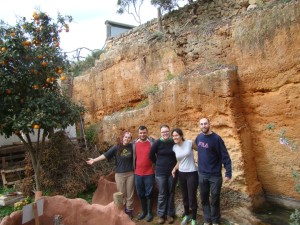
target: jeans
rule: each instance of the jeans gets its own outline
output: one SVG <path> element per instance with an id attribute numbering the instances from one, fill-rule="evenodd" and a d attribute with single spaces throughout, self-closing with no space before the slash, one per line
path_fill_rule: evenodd
<path id="1" fill-rule="evenodd" d="M 145 198 L 150 199 L 152 198 L 154 182 L 155 178 L 154 174 L 150 175 L 141 176 L 135 174 L 135 183 L 137 194 L 140 199 Z"/>
<path id="2" fill-rule="evenodd" d="M 174 217 L 175 215 L 175 205 L 174 201 L 175 193 L 175 189 L 177 180 L 177 176 L 176 175 L 174 179 L 172 175 L 160 175 L 155 177 L 158 188 L 159 193 L 158 193 L 157 214 L 159 217 L 163 217 L 167 215 L 170 216 Z"/>
<path id="3" fill-rule="evenodd" d="M 203 209 L 204 222 L 208 223 L 212 222 L 213 223 L 219 224 L 221 215 L 220 214 L 220 195 L 222 184 L 222 177 L 212 176 L 207 175 L 199 174 L 199 181 L 201 200 L 202 205 Z M 211 202 L 210 199 L 210 195 L 211 197 Z"/>
<path id="4" fill-rule="evenodd" d="M 185 215 L 189 215 L 189 210 L 191 207 L 192 211 L 192 219 L 196 220 L 198 204 L 197 206 L 197 200 L 198 180 L 198 173 L 197 171 L 193 172 L 180 172 L 179 170 L 179 179 L 180 187 L 182 195 L 184 210 Z"/>

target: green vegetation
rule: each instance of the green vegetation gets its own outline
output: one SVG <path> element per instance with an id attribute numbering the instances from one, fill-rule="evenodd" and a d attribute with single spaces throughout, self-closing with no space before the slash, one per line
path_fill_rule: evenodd
<path id="1" fill-rule="evenodd" d="M 174 74 L 173 74 L 168 70 L 167 76 L 167 80 L 171 80 L 175 78 Z"/>
<path id="2" fill-rule="evenodd" d="M 60 86 L 57 81 L 58 79 L 65 80 L 70 70 L 70 65 L 66 54 L 62 53 L 60 46 L 60 34 L 62 31 L 69 32 L 69 25 L 72 21 L 72 17 L 58 14 L 56 21 L 51 18 L 44 12 L 34 12 L 31 19 L 28 20 L 24 17 L 18 19 L 16 25 L 12 26 L 1 21 L 0 34 L 0 100 L 1 104 L 0 113 L 0 134 L 9 137 L 15 133 L 23 143 L 26 149 L 30 154 L 32 165 L 34 171 L 35 189 L 40 191 L 40 162 L 44 149 L 47 137 L 53 133 L 55 129 L 64 129 L 80 120 L 80 114 L 84 109 L 62 94 Z M 30 134 L 36 134 L 37 138 L 37 144 L 33 144 Z"/>
<path id="3" fill-rule="evenodd" d="M 83 60 L 79 60 L 75 62 L 73 62 L 72 66 L 73 72 L 73 76 L 75 77 L 79 76 L 85 72 L 87 70 L 95 66 L 96 59 L 97 60 L 98 60 L 101 54 L 104 53 L 104 50 L 95 50 L 90 54 Z"/>
<path id="4" fill-rule="evenodd" d="M 15 204 L 14 205 L 0 206 L 0 219 L 4 217 L 9 215 L 15 211 L 22 210 L 23 206 L 24 206 L 33 202 L 33 198 L 29 197 L 27 197 L 22 201 L 18 202 Z M 92 185 L 88 187 L 87 190 L 81 192 L 77 194 L 76 198 L 80 198 L 84 199 L 89 203 L 91 204 L 93 195 L 97 187 L 95 186 L 97 185 Z M 0 189 L 0 196 L 9 193 L 16 191 L 12 188 L 6 189 L 1 186 Z M 43 191 L 43 196 L 49 196 L 54 195 L 49 192 L 47 192 L 47 193 Z"/>
<path id="5" fill-rule="evenodd" d="M 144 108 L 145 107 L 149 105 L 149 100 L 148 99 L 144 99 L 144 100 L 138 103 L 136 107 L 138 109 Z"/>
<path id="6" fill-rule="evenodd" d="M 292 24 L 298 24 L 300 20 L 300 14 L 296 10 L 292 10 L 287 7 L 276 7 L 271 11 L 267 13 L 263 10 L 257 10 L 252 13 L 256 14 L 240 22 L 237 26 L 234 37 L 236 41 L 240 46 L 240 47 L 246 51 L 259 49 L 263 49 L 266 41 L 271 42 L 275 35 L 278 27 L 282 27 L 286 28 L 286 34 L 290 36 L 290 28 Z M 286 0 L 281 0 L 281 2 L 289 2 Z"/>
<path id="7" fill-rule="evenodd" d="M 23 206 L 28 204 L 32 202 L 32 198 L 28 197 L 27 197 L 23 200 L 18 202 L 13 205 L 0 206 L 0 218 L 2 218 L 9 215 L 13 212 L 16 211 L 21 210 Z M 2 185 L 0 188 L 0 196 L 7 195 L 5 194 L 11 193 L 17 191 L 13 188 L 4 188 Z"/>
<path id="8" fill-rule="evenodd" d="M 88 144 L 92 146 L 96 144 L 97 132 L 97 128 L 96 124 L 92 124 L 88 126 L 85 131 L 85 136 L 88 143 Z"/>
<path id="9" fill-rule="evenodd" d="M 286 136 L 286 131 L 285 129 L 281 129 L 278 133 L 278 135 L 280 139 L 280 144 L 284 145 L 293 151 L 299 150 L 298 144 L 290 139 Z M 295 190 L 300 196 L 300 176 L 298 171 L 294 170 L 292 170 L 292 177 L 294 178 L 295 182 Z M 290 217 L 291 222 L 290 225 L 299 225 L 300 223 L 300 214 L 299 210 L 295 209 L 294 213 L 291 214 Z M 275 124 L 271 123 L 269 124 L 267 124 L 265 130 L 271 131 L 274 132 L 275 130 Z"/>
<path id="10" fill-rule="evenodd" d="M 96 185 L 91 185 L 88 189 L 82 192 L 80 192 L 77 196 L 77 198 L 81 198 L 86 200 L 87 202 L 91 204 L 92 202 L 92 198 L 97 188 Z"/>
<path id="11" fill-rule="evenodd" d="M 145 94 L 148 95 L 153 95 L 158 92 L 159 92 L 159 88 L 158 85 L 154 85 L 149 87 L 145 90 Z"/>

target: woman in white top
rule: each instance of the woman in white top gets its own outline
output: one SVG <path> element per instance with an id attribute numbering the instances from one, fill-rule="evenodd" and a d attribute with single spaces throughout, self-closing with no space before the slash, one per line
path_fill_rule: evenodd
<path id="1" fill-rule="evenodd" d="M 198 174 L 194 159 L 193 150 L 193 142 L 190 140 L 186 140 L 184 139 L 182 130 L 178 128 L 174 128 L 171 134 L 175 143 L 173 147 L 173 151 L 174 151 L 177 159 L 177 163 L 172 172 L 174 176 L 177 170 L 179 170 L 179 177 L 178 175 L 181 190 L 184 208 L 184 216 L 181 225 L 185 225 L 191 221 L 191 225 L 196 225 L 197 223 L 196 219 L 198 206 L 197 203 Z M 192 211 L 192 216 L 189 215 L 189 209 L 193 210 Z"/>

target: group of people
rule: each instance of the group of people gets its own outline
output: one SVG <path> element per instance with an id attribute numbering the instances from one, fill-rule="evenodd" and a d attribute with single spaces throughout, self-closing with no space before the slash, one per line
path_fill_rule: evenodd
<path id="1" fill-rule="evenodd" d="M 125 203 L 125 211 L 132 219 L 133 215 L 133 206 L 134 186 L 140 201 L 141 211 L 137 218 L 139 220 L 145 219 L 149 222 L 153 220 L 152 206 L 153 204 L 153 193 L 155 182 L 158 188 L 157 209 L 158 223 L 163 225 L 166 221 L 170 224 L 174 222 L 175 218 L 175 189 L 178 179 L 179 181 L 184 209 L 184 215 L 182 219 L 181 225 L 188 224 L 190 221 L 192 225 L 197 225 L 197 191 L 199 185 L 203 213 L 204 225 L 216 225 L 220 224 L 220 196 L 223 179 L 221 171 L 224 164 L 225 170 L 225 181 L 230 180 L 232 175 L 231 166 L 231 160 L 222 138 L 210 129 L 210 123 L 208 118 L 203 118 L 199 120 L 201 132 L 194 141 L 185 140 L 182 129 L 176 128 L 171 131 L 168 125 L 162 125 L 160 128 L 161 137 L 156 140 L 148 136 L 148 129 L 144 126 L 138 127 L 138 138 L 132 142 L 132 136 L 130 132 L 126 132 L 118 143 L 103 154 L 96 158 L 91 158 L 86 162 L 91 165 L 95 162 L 115 157 L 115 178 L 118 191 L 123 192 Z M 198 151 L 198 165 L 195 164 L 193 150 Z"/>

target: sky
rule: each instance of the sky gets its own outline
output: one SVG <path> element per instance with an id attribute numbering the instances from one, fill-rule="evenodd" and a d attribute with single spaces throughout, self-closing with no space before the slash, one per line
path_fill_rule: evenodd
<path id="1" fill-rule="evenodd" d="M 39 9 L 42 11 L 47 13 L 51 18 L 56 19 L 58 12 L 63 15 L 69 15 L 73 17 L 73 21 L 70 25 L 70 33 L 62 32 L 60 46 L 64 52 L 70 52 L 82 47 L 88 48 L 92 50 L 97 49 L 102 49 L 105 43 L 106 35 L 106 30 L 105 21 L 110 20 L 116 22 L 132 25 L 139 25 L 134 19 L 133 16 L 126 13 L 120 15 L 116 13 L 117 9 L 117 0 L 85 0 L 81 1 L 65 0 L 0 0 L 1 1 L 5 1 L 5 4 L 0 7 L 0 19 L 11 25 L 15 25 L 18 16 L 26 17 L 27 20 L 31 19 L 33 12 Z M 157 16 L 157 9 L 146 0 L 142 6 L 141 11 L 141 18 L 143 24 Z M 82 50 L 80 55 L 85 56 L 91 52 Z"/>

